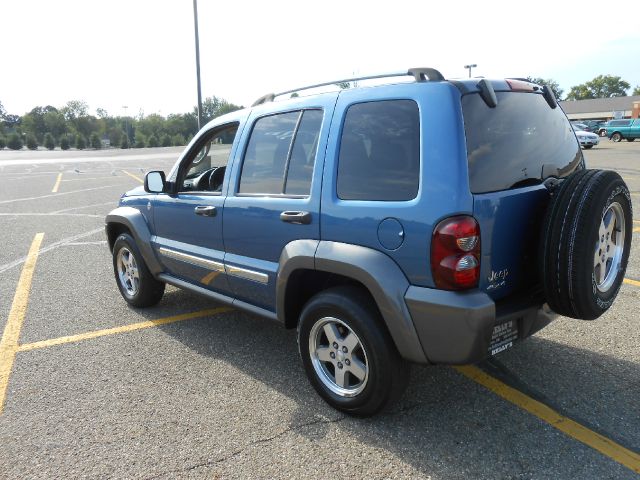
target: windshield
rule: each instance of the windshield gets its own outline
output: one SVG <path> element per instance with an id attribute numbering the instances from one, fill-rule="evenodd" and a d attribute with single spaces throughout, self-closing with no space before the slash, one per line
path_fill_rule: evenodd
<path id="1" fill-rule="evenodd" d="M 541 94 L 517 92 L 496 92 L 498 103 L 496 108 L 489 108 L 478 93 L 465 95 L 462 100 L 468 159 L 470 188 L 473 193 L 484 193 L 537 184 L 552 176 L 565 177 L 578 168 L 582 161 L 582 152 L 569 122 L 560 108 L 551 109 Z"/>

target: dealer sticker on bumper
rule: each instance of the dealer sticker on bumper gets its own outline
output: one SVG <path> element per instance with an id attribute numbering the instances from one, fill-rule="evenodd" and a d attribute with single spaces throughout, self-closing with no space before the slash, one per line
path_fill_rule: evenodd
<path id="1" fill-rule="evenodd" d="M 494 327 L 492 334 L 490 346 L 489 350 L 491 355 L 494 355 L 503 351 L 513 346 L 518 337 L 518 332 L 517 321 L 511 320 Z"/>

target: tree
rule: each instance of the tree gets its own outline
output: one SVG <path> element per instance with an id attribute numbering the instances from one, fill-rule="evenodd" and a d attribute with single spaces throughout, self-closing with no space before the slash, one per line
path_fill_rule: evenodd
<path id="1" fill-rule="evenodd" d="M 539 77 L 527 77 L 527 80 L 533 83 L 540 85 L 545 85 L 549 87 L 552 91 L 557 101 L 561 101 L 564 90 L 560 87 L 559 83 L 554 80 L 550 78 L 546 79 Z"/>
<path id="2" fill-rule="evenodd" d="M 16 133 L 12 133 L 9 137 L 7 142 L 7 146 L 9 149 L 16 150 L 21 150 L 23 146 L 23 144 L 22 140 L 18 134 Z"/>
<path id="3" fill-rule="evenodd" d="M 64 116 L 66 120 L 73 120 L 80 117 L 87 115 L 88 109 L 88 104 L 83 101 L 73 100 L 68 102 L 61 110 L 61 112 Z"/>
<path id="4" fill-rule="evenodd" d="M 151 135 L 148 139 L 147 146 L 150 147 L 157 147 L 159 146 L 159 142 L 157 137 L 155 135 Z"/>
<path id="5" fill-rule="evenodd" d="M 101 149 L 102 145 L 100 138 L 96 132 L 92 133 L 90 137 L 90 142 L 91 148 L 96 149 Z"/>
<path id="6" fill-rule="evenodd" d="M 50 111 L 45 113 L 43 118 L 46 131 L 50 133 L 55 137 L 58 138 L 67 131 L 67 124 L 63 114 L 59 112 Z"/>
<path id="7" fill-rule="evenodd" d="M 63 135 L 60 139 L 59 144 L 60 142 L 60 147 L 61 149 L 66 151 L 67 150 L 70 148 L 70 143 L 68 137 L 65 135 Z"/>
<path id="8" fill-rule="evenodd" d="M 49 105 L 42 107 L 36 107 L 22 117 L 22 129 L 25 133 L 34 135 L 38 141 L 42 140 L 47 130 L 45 120 L 46 115 L 52 113 L 57 113 L 57 109 Z"/>
<path id="9" fill-rule="evenodd" d="M 172 138 L 172 142 L 173 146 L 182 146 L 186 145 L 186 142 L 184 136 L 180 134 L 175 134 Z"/>
<path id="10" fill-rule="evenodd" d="M 623 80 L 619 76 L 605 75 L 600 75 L 585 83 L 572 87 L 567 97 L 567 100 L 578 100 L 600 98 L 622 97 L 627 95 L 626 90 L 630 89 L 630 84 Z"/>
<path id="11" fill-rule="evenodd" d="M 141 134 L 136 134 L 134 147 L 137 148 L 145 148 L 146 144 L 146 140 L 144 136 Z"/>
<path id="12" fill-rule="evenodd" d="M 145 137 L 149 137 L 154 136 L 158 137 L 164 132 L 165 128 L 166 122 L 165 118 L 160 115 L 156 114 L 151 114 L 139 120 L 137 126 L 137 131 L 142 133 Z"/>
<path id="13" fill-rule="evenodd" d="M 44 145 L 48 150 L 52 150 L 56 147 L 55 146 L 54 138 L 51 133 L 46 133 L 44 137 Z"/>
<path id="14" fill-rule="evenodd" d="M 4 149 L 6 145 L 6 138 L 5 140 L 4 136 L 0 135 L 0 150 Z M 0 105 L 1 107 L 1 103 Z"/>
<path id="15" fill-rule="evenodd" d="M 335 84 L 335 85 L 342 89 L 347 89 L 351 88 L 351 83 L 349 82 L 339 82 Z"/>
<path id="16" fill-rule="evenodd" d="M 204 98 L 202 105 L 202 109 L 201 116 L 202 114 L 203 125 L 217 117 L 243 108 L 243 107 L 235 105 L 224 99 L 215 96 Z M 194 113 L 197 119 L 197 107 L 194 107 Z"/>
<path id="17" fill-rule="evenodd" d="M 84 116 L 76 118 L 73 122 L 76 131 L 86 138 L 90 137 L 91 133 L 97 131 L 99 127 L 96 117 L 92 116 Z"/>
<path id="18" fill-rule="evenodd" d="M 28 149 L 31 150 L 37 150 L 38 146 L 37 140 L 34 134 L 29 134 L 26 139 L 26 144 Z"/>
<path id="19" fill-rule="evenodd" d="M 128 137 L 125 135 L 122 136 L 122 141 L 120 145 L 121 149 L 130 149 Z"/>
<path id="20" fill-rule="evenodd" d="M 635 87 L 632 93 L 633 97 L 634 96 L 640 95 L 640 85 L 639 85 Z"/>
<path id="21" fill-rule="evenodd" d="M 85 138 L 81 135 L 77 135 L 75 145 L 76 149 L 81 150 L 85 149 L 86 147 L 86 143 Z"/>
<path id="22" fill-rule="evenodd" d="M 165 134 L 162 137 L 161 142 L 161 146 L 164 147 L 170 147 L 172 144 L 172 140 L 170 136 L 171 135 Z"/>

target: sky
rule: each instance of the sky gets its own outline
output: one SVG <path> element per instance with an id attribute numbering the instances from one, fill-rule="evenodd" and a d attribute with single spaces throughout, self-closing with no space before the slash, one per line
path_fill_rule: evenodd
<path id="1" fill-rule="evenodd" d="M 198 0 L 202 97 L 215 95 L 245 107 L 266 93 L 358 75 L 403 71 L 411 67 L 435 67 L 448 78 L 466 77 L 465 64 L 478 64 L 472 74 L 491 78 L 531 76 L 556 79 L 567 94 L 571 86 L 583 83 L 600 74 L 619 75 L 633 86 L 640 85 L 640 30 L 633 16 L 602 10 L 602 2 L 545 0 L 533 2 L 459 0 L 455 2 L 351 0 L 233 1 Z M 193 10 L 193 0 L 0 0 L 0 28 L 3 44 L 0 68 L 0 101 L 8 112 L 20 115 L 39 105 L 63 106 L 68 100 L 84 100 L 92 111 L 102 107 L 112 115 L 167 114 L 191 111 L 197 102 Z"/>

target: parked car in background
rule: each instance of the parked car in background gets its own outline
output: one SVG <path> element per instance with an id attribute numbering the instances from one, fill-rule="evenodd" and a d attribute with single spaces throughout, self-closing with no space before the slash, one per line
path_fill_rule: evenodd
<path id="1" fill-rule="evenodd" d="M 570 122 L 575 131 L 576 129 L 582 131 L 590 132 L 591 130 L 585 123 L 579 122 Z"/>
<path id="2" fill-rule="evenodd" d="M 595 133 L 601 136 L 604 136 L 606 133 L 606 129 L 602 128 L 606 122 L 603 120 L 588 120 L 583 122 L 590 129 L 586 131 L 589 131 Z M 602 131 L 603 129 L 605 133 L 601 135 L 600 134 L 601 129 Z"/>
<path id="3" fill-rule="evenodd" d="M 599 143 L 599 138 L 597 134 L 583 130 L 578 126 L 581 124 L 572 124 L 575 133 L 581 146 L 586 149 L 590 149 Z"/>
<path id="4" fill-rule="evenodd" d="M 613 120 L 609 122 L 606 127 L 606 135 L 615 142 L 619 142 L 623 139 L 625 139 L 629 142 L 633 142 L 636 138 L 640 138 L 640 119 L 627 119 L 623 120 Z"/>

